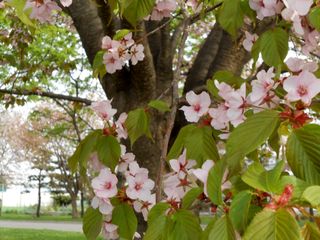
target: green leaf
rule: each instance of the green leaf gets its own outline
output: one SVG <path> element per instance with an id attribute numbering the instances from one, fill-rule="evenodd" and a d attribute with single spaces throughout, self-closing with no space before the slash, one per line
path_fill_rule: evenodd
<path id="1" fill-rule="evenodd" d="M 192 130 L 196 128 L 196 126 L 192 124 L 190 124 L 186 126 L 180 129 L 180 130 L 177 137 L 176 137 L 175 141 L 170 150 L 167 156 L 167 160 L 176 159 L 181 153 L 185 145 L 185 140 Z"/>
<path id="2" fill-rule="evenodd" d="M 223 161 L 219 161 L 215 163 L 215 164 L 210 170 L 208 176 L 207 185 L 207 189 L 209 197 L 213 203 L 217 205 L 221 205 L 223 203 L 222 196 L 222 192 L 221 188 L 223 176 L 225 171 L 225 165 Z"/>
<path id="3" fill-rule="evenodd" d="M 112 223 L 118 226 L 118 232 L 120 237 L 124 239 L 131 240 L 133 239 L 134 234 L 136 231 L 138 222 L 132 207 L 125 203 L 121 203 L 114 208 L 112 214 Z"/>
<path id="4" fill-rule="evenodd" d="M 198 127 L 191 130 L 185 140 L 185 146 L 187 150 L 187 158 L 196 160 L 198 164 L 198 166 L 202 166 L 203 162 L 209 159 L 216 161 L 220 160 L 219 159 L 219 156 L 215 141 L 214 141 L 212 129 L 211 127 L 206 126 L 204 127 Z"/>
<path id="5" fill-rule="evenodd" d="M 31 20 L 30 21 L 29 15 L 31 12 L 31 8 L 26 10 L 25 9 L 26 4 L 26 0 L 10 0 L 12 1 L 7 1 L 6 4 L 10 6 L 15 8 L 18 18 L 25 24 L 30 26 L 35 27 L 35 26 Z"/>
<path id="6" fill-rule="evenodd" d="M 107 136 L 101 135 L 98 139 L 97 145 L 96 148 L 98 155 L 100 161 L 106 166 L 114 170 L 118 163 L 120 156 L 121 152 L 120 145 L 116 138 L 113 136 Z"/>
<path id="7" fill-rule="evenodd" d="M 131 143 L 131 147 L 133 145 L 138 138 L 144 135 L 145 135 L 150 138 L 152 138 L 149 125 L 150 123 L 150 118 L 148 114 L 146 113 L 144 109 L 140 108 L 137 109 L 129 112 L 127 119 L 125 123 Z"/>
<path id="8" fill-rule="evenodd" d="M 170 207 L 171 206 L 167 203 L 162 202 L 158 203 L 154 206 L 153 206 L 148 215 L 148 223 L 152 222 L 155 219 L 161 215 L 165 215 L 164 214 Z"/>
<path id="9" fill-rule="evenodd" d="M 310 203 L 313 207 L 319 207 L 320 205 L 320 186 L 310 186 L 303 192 L 302 197 L 304 199 Z"/>
<path id="10" fill-rule="evenodd" d="M 220 239 L 227 240 L 236 240 L 236 236 L 235 233 L 234 228 L 230 219 L 228 215 L 224 215 L 224 216 L 216 221 L 209 235 L 209 236 L 208 240 L 216 240 Z"/>
<path id="11" fill-rule="evenodd" d="M 101 231 L 103 221 L 103 217 L 99 210 L 100 209 L 94 209 L 91 207 L 89 207 L 86 211 L 83 218 L 83 231 L 85 235 L 88 240 L 95 240 L 99 235 Z"/>
<path id="12" fill-rule="evenodd" d="M 161 203 L 156 204 L 150 211 L 148 215 L 148 227 L 145 235 L 143 239 L 146 240 L 166 240 L 169 229 L 170 224 L 171 226 L 171 221 L 165 214 L 165 213 L 170 207 L 171 206 L 167 203 L 159 202 Z"/>
<path id="13" fill-rule="evenodd" d="M 319 7 L 315 7 L 311 9 L 308 15 L 308 18 L 310 25 L 317 29 L 319 32 L 320 30 L 320 7 L 318 6 Z"/>
<path id="14" fill-rule="evenodd" d="M 136 26 L 137 23 L 145 17 L 150 14 L 155 4 L 155 0 L 126 0 L 124 5 L 125 5 L 123 13 L 123 15 L 128 21 L 128 22 L 134 26 Z"/>
<path id="15" fill-rule="evenodd" d="M 262 165 L 260 163 L 256 162 L 250 165 L 246 172 L 242 175 L 241 179 L 250 186 L 256 189 L 267 192 L 281 193 L 283 189 L 282 189 L 278 192 L 276 191 L 279 191 L 278 185 L 279 186 L 281 174 L 283 170 L 285 164 L 283 160 L 277 163 L 277 164 L 272 170 L 266 171 Z"/>
<path id="16" fill-rule="evenodd" d="M 264 209 L 264 210 L 256 215 L 247 229 L 244 235 L 243 240 L 250 240 L 254 239 L 265 240 L 288 240 L 286 239 L 295 240 L 301 240 L 301 238 L 299 226 L 295 219 L 289 212 L 284 209 L 280 209 L 276 211 L 273 211 L 268 209 Z"/>
<path id="17" fill-rule="evenodd" d="M 320 126 L 314 124 L 310 124 L 298 129 L 294 130 L 289 137 L 287 142 L 286 151 L 286 156 L 289 164 L 295 176 L 304 180 L 311 184 L 317 185 L 320 184 L 319 158 L 320 154 L 320 136 L 318 135 L 320 132 Z"/>
<path id="18" fill-rule="evenodd" d="M 320 238 L 320 232 L 318 227 L 315 223 L 307 222 L 306 223 L 302 230 L 302 235 L 304 240 L 319 240 Z"/>
<path id="19" fill-rule="evenodd" d="M 202 233 L 201 238 L 201 240 L 208 240 L 209 236 L 210 233 L 214 226 L 214 225 L 218 219 L 216 216 L 213 218 L 212 218 Z"/>
<path id="20" fill-rule="evenodd" d="M 281 28 L 274 28 L 263 33 L 260 37 L 259 43 L 262 56 L 264 62 L 270 66 L 278 67 L 282 65 L 285 58 L 288 52 L 288 48 L 289 36 L 287 32 Z"/>
<path id="21" fill-rule="evenodd" d="M 68 165 L 71 170 L 73 173 L 77 170 L 78 166 L 79 162 L 80 163 L 82 167 L 86 168 L 87 164 L 87 161 L 91 154 L 95 151 L 96 147 L 96 144 L 99 137 L 102 133 L 101 130 L 96 130 L 87 135 L 79 144 L 74 153 L 68 160 Z"/>
<path id="22" fill-rule="evenodd" d="M 270 110 L 266 110 L 258 113 L 251 116 L 244 122 L 234 129 L 231 133 L 226 145 L 226 158 L 229 165 L 233 171 L 240 168 L 241 162 L 245 156 L 253 151 L 266 141 L 273 132 L 278 125 L 279 121 L 279 115 L 277 111 Z"/>
<path id="23" fill-rule="evenodd" d="M 185 195 L 182 200 L 182 208 L 187 209 L 190 207 L 191 207 L 194 202 L 199 196 L 203 191 L 200 187 L 196 187 L 189 190 Z"/>
<path id="24" fill-rule="evenodd" d="M 167 103 L 163 101 L 159 100 L 153 100 L 149 102 L 148 106 L 158 110 L 159 111 L 164 113 L 165 112 L 171 111 L 170 110 L 170 109 Z"/>
<path id="25" fill-rule="evenodd" d="M 234 226 L 238 231 L 243 232 L 246 228 L 249 222 L 249 216 L 250 206 L 252 198 L 252 192 L 248 191 L 242 191 L 236 195 L 232 201 L 229 214 Z"/>
<path id="26" fill-rule="evenodd" d="M 119 29 L 113 37 L 113 39 L 119 41 L 117 40 L 122 40 L 125 36 L 131 32 L 129 29 L 120 29 L 120 31 Z"/>
<path id="27" fill-rule="evenodd" d="M 103 62 L 103 57 L 105 53 L 105 51 L 99 51 L 95 56 L 92 67 L 93 69 L 93 75 L 94 77 L 98 77 L 102 78 L 106 73 L 106 67 L 104 63 Z"/>
<path id="28" fill-rule="evenodd" d="M 242 8 L 241 7 L 241 0 L 225 0 L 222 5 L 219 12 L 218 17 L 218 21 L 222 27 L 224 29 L 234 37 L 236 37 L 238 30 L 243 24 L 244 13 Z"/>
<path id="29" fill-rule="evenodd" d="M 196 240 L 200 239 L 201 233 L 202 231 L 200 225 L 199 219 L 190 211 L 182 209 L 180 209 L 173 215 L 174 225 L 172 231 L 173 232 L 170 232 L 168 240 Z"/>

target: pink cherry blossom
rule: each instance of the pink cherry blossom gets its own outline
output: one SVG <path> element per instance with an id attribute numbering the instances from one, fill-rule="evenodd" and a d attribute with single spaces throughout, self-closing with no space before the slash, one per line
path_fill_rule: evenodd
<path id="1" fill-rule="evenodd" d="M 118 133 L 118 138 L 120 138 L 127 139 L 128 135 L 127 130 L 125 126 L 125 122 L 127 118 L 127 113 L 121 113 L 118 119 L 115 123 L 117 128 L 116 129 L 117 135 Z"/>
<path id="2" fill-rule="evenodd" d="M 177 6 L 177 4 L 175 0 L 157 0 L 156 5 L 153 10 L 150 16 L 150 19 L 155 21 L 159 21 L 166 17 L 171 17 L 171 13 L 176 10 Z"/>
<path id="3" fill-rule="evenodd" d="M 292 10 L 297 12 L 300 16 L 304 16 L 307 15 L 314 1 L 312 0 L 283 0 L 283 1 L 287 8 L 291 9 Z"/>
<path id="4" fill-rule="evenodd" d="M 307 71 L 303 71 L 297 76 L 292 76 L 286 79 L 283 84 L 284 89 L 289 93 L 285 96 L 287 100 L 291 102 L 300 100 L 307 105 L 310 105 L 313 97 L 315 97 L 320 91 L 320 79 L 318 79 L 311 73 Z"/>
<path id="5" fill-rule="evenodd" d="M 318 64 L 315 62 L 309 62 L 305 60 L 297 58 L 289 58 L 286 62 L 287 65 L 289 69 L 293 72 L 297 73 L 304 70 L 311 72 L 313 72 L 317 71 L 318 67 Z"/>
<path id="6" fill-rule="evenodd" d="M 253 44 L 257 41 L 259 36 L 256 34 L 252 34 L 246 31 L 245 30 L 245 35 L 246 37 L 244 41 L 243 42 L 243 46 L 246 50 L 250 52 L 252 50 Z"/>
<path id="7" fill-rule="evenodd" d="M 138 199 L 142 200 L 143 201 L 147 201 L 151 195 L 151 191 L 154 187 L 154 181 L 150 180 L 147 175 L 142 173 L 138 173 L 134 176 L 127 176 L 128 188 L 126 189 L 126 193 L 129 198 L 133 200 Z"/>
<path id="8" fill-rule="evenodd" d="M 134 162 L 129 163 L 129 170 L 130 171 L 126 172 L 126 177 L 130 176 L 134 176 L 133 177 L 137 175 L 138 174 L 142 174 L 148 176 L 148 171 L 149 173 L 148 169 L 144 168 L 140 168 L 140 167 L 136 161 L 132 161 Z"/>
<path id="9" fill-rule="evenodd" d="M 133 206 L 136 212 L 140 213 L 141 212 L 143 216 L 145 221 L 147 221 L 149 210 L 154 206 L 156 202 L 156 198 L 155 194 L 149 195 L 149 198 L 144 201 L 141 201 L 137 200 L 133 202 Z"/>
<path id="10" fill-rule="evenodd" d="M 202 92 L 202 93 L 198 95 L 196 94 L 192 91 L 191 91 L 186 94 L 186 99 L 190 106 L 184 106 L 179 109 L 183 110 L 187 121 L 190 122 L 198 122 L 200 118 L 201 117 L 208 112 L 210 104 L 211 104 L 210 96 L 206 92 Z"/>
<path id="11" fill-rule="evenodd" d="M 172 169 L 177 173 L 179 178 L 183 178 L 189 173 L 190 169 L 196 165 L 196 161 L 194 160 L 187 160 L 186 157 L 186 149 L 185 149 L 178 159 L 173 159 L 169 161 L 169 163 Z"/>
<path id="12" fill-rule="evenodd" d="M 5 7 L 5 3 L 3 2 L 4 1 L 0 2 L 0 9 L 3 9 Z"/>
<path id="13" fill-rule="evenodd" d="M 72 0 L 60 0 L 61 4 L 65 7 L 69 7 L 72 3 Z"/>
<path id="14" fill-rule="evenodd" d="M 273 79 L 275 75 L 274 72 L 274 68 L 270 68 L 267 72 L 265 70 L 261 70 L 261 71 L 257 73 L 257 79 L 251 82 L 252 87 L 252 91 L 249 95 L 250 102 L 254 105 L 258 105 L 264 101 L 269 95 L 270 91 L 276 87 L 277 86 L 274 81 Z"/>
<path id="15" fill-rule="evenodd" d="M 103 57 L 103 62 L 106 66 L 106 71 L 111 74 L 115 73 L 117 70 L 121 70 L 123 65 L 123 60 L 122 62 L 117 51 L 113 51 L 111 52 L 106 52 Z"/>
<path id="16" fill-rule="evenodd" d="M 118 226 L 109 222 L 104 222 L 103 226 L 102 231 L 104 238 L 110 240 L 114 240 L 119 238 L 118 231 Z"/>
<path id="17" fill-rule="evenodd" d="M 117 49 L 120 45 L 121 44 L 117 41 L 113 40 L 108 36 L 104 36 L 102 39 L 102 43 L 101 48 L 109 51 L 115 51 L 112 49 Z"/>
<path id="18" fill-rule="evenodd" d="M 218 95 L 222 98 L 227 101 L 229 100 L 231 94 L 234 90 L 231 86 L 223 82 L 221 83 L 218 82 L 220 81 L 215 80 L 214 83 L 216 87 L 218 90 Z"/>
<path id="19" fill-rule="evenodd" d="M 232 124 L 232 125 L 236 127 L 237 126 L 245 120 L 245 118 L 244 113 L 247 106 L 246 93 L 246 86 L 244 82 L 239 89 L 231 93 L 227 103 L 228 105 L 227 116 Z"/>
<path id="20" fill-rule="evenodd" d="M 269 17 L 281 12 L 282 7 L 283 9 L 283 3 L 282 5 L 281 1 L 275 0 L 249 0 L 249 4 L 251 8 L 257 12 L 257 18 L 261 20 L 265 17 Z"/>
<path id="21" fill-rule="evenodd" d="M 214 129 L 219 130 L 225 129 L 228 128 L 229 124 L 229 120 L 227 114 L 228 107 L 227 107 L 225 103 L 220 103 L 217 108 L 210 108 L 208 112 L 212 119 L 211 121 L 211 125 Z"/>
<path id="22" fill-rule="evenodd" d="M 283 10 L 281 14 L 284 19 L 290 22 L 293 22 L 293 29 L 295 33 L 299 35 L 303 35 L 305 31 L 305 29 L 302 24 L 302 20 L 301 16 L 299 16 L 297 12 L 291 9 L 287 8 Z"/>
<path id="23" fill-rule="evenodd" d="M 92 180 L 92 187 L 96 196 L 100 198 L 110 198 L 116 196 L 118 191 L 117 186 L 118 179 L 117 179 L 116 175 L 112 174 L 110 170 L 105 168 L 100 171 L 99 175 Z"/>
<path id="24" fill-rule="evenodd" d="M 129 33 L 122 38 L 124 39 L 121 39 L 120 44 L 126 47 L 127 48 L 132 46 L 132 44 L 133 46 L 135 42 L 132 38 L 132 32 Z"/>
<path id="25" fill-rule="evenodd" d="M 135 158 L 135 155 L 132 153 L 127 153 L 124 151 L 123 150 L 119 161 L 118 168 L 118 172 L 126 173 L 125 172 L 127 171 L 129 164 L 134 162 Z M 123 146 L 122 144 L 121 147 Z"/>
<path id="26" fill-rule="evenodd" d="M 214 162 L 211 160 L 207 160 L 203 163 L 202 168 L 193 170 L 193 172 L 192 172 L 204 185 L 204 192 L 206 196 L 208 196 L 207 189 L 207 180 L 209 172 L 214 165 Z"/>
<path id="27" fill-rule="evenodd" d="M 106 121 L 107 121 L 111 120 L 116 113 L 118 111 L 115 109 L 113 109 L 111 104 L 112 100 L 110 100 L 106 99 L 108 100 L 93 102 L 91 106 L 91 107 L 97 114 L 100 118 Z"/>
<path id="28" fill-rule="evenodd" d="M 52 11 L 61 11 L 61 9 L 57 4 L 55 1 L 49 0 L 43 0 L 42 2 L 35 0 L 29 0 L 26 2 L 25 9 L 27 9 L 31 8 L 32 10 L 30 17 L 32 19 L 36 19 L 42 23 L 46 22 L 50 22 L 51 20 Z"/>
<path id="29" fill-rule="evenodd" d="M 145 57 L 144 52 L 144 46 L 141 44 L 137 44 L 139 45 L 133 45 L 130 49 L 131 57 L 131 61 L 132 65 L 135 65 L 139 62 L 137 61 L 142 61 L 144 58 Z"/>
<path id="30" fill-rule="evenodd" d="M 92 200 L 91 203 L 92 208 L 96 209 L 99 208 L 99 210 L 102 214 L 107 215 L 112 214 L 113 206 L 108 198 L 100 198 L 95 196 Z"/>
<path id="31" fill-rule="evenodd" d="M 163 182 L 164 188 L 163 188 L 168 200 L 180 201 L 184 196 L 187 191 L 191 189 L 192 185 L 191 181 L 185 175 L 185 178 L 181 179 L 177 174 L 171 175 L 173 174 L 169 174 L 164 177 L 165 179 Z"/>

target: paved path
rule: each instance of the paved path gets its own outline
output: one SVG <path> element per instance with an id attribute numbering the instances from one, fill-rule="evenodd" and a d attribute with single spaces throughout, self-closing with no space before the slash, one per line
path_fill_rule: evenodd
<path id="1" fill-rule="evenodd" d="M 60 222 L 40 221 L 20 221 L 4 220 L 0 220 L 0 228 L 13 228 L 34 229 L 41 229 L 54 230 L 63 231 L 78 232 L 82 232 L 82 224 L 80 223 Z"/>

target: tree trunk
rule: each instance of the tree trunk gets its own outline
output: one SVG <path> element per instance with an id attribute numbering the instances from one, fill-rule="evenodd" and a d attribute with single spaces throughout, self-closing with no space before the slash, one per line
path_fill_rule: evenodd
<path id="1" fill-rule="evenodd" d="M 72 218 L 78 218 L 79 216 L 77 205 L 77 195 L 73 194 L 69 195 L 71 196 L 71 200 L 72 214 Z"/>
<path id="2" fill-rule="evenodd" d="M 84 200 L 85 202 L 84 193 L 84 188 L 82 185 L 80 193 L 80 199 L 81 211 L 80 215 L 81 213 L 81 219 L 84 215 Z"/>
<path id="3" fill-rule="evenodd" d="M 41 173 L 40 171 L 38 182 L 38 200 L 36 213 L 36 217 L 40 218 L 38 217 L 40 217 L 41 201 L 41 187 L 42 183 L 41 178 Z"/>

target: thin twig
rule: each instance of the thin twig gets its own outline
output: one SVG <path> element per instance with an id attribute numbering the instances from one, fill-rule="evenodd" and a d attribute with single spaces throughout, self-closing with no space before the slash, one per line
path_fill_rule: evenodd
<path id="1" fill-rule="evenodd" d="M 187 29 L 189 24 L 190 19 L 185 17 L 183 29 L 183 32 L 180 43 L 176 68 L 174 72 L 174 77 L 172 87 L 172 104 L 170 114 L 168 118 L 167 123 L 166 131 L 162 140 L 162 144 L 160 160 L 160 164 L 158 174 L 156 181 L 157 182 L 156 197 L 157 202 L 161 201 L 162 195 L 162 183 L 163 175 L 165 167 L 166 158 L 168 150 L 171 133 L 174 125 L 177 110 L 179 101 L 178 87 L 178 83 L 180 79 L 181 73 L 180 74 L 181 63 L 183 59 L 184 49 L 185 43 L 187 39 L 188 33 Z"/>

